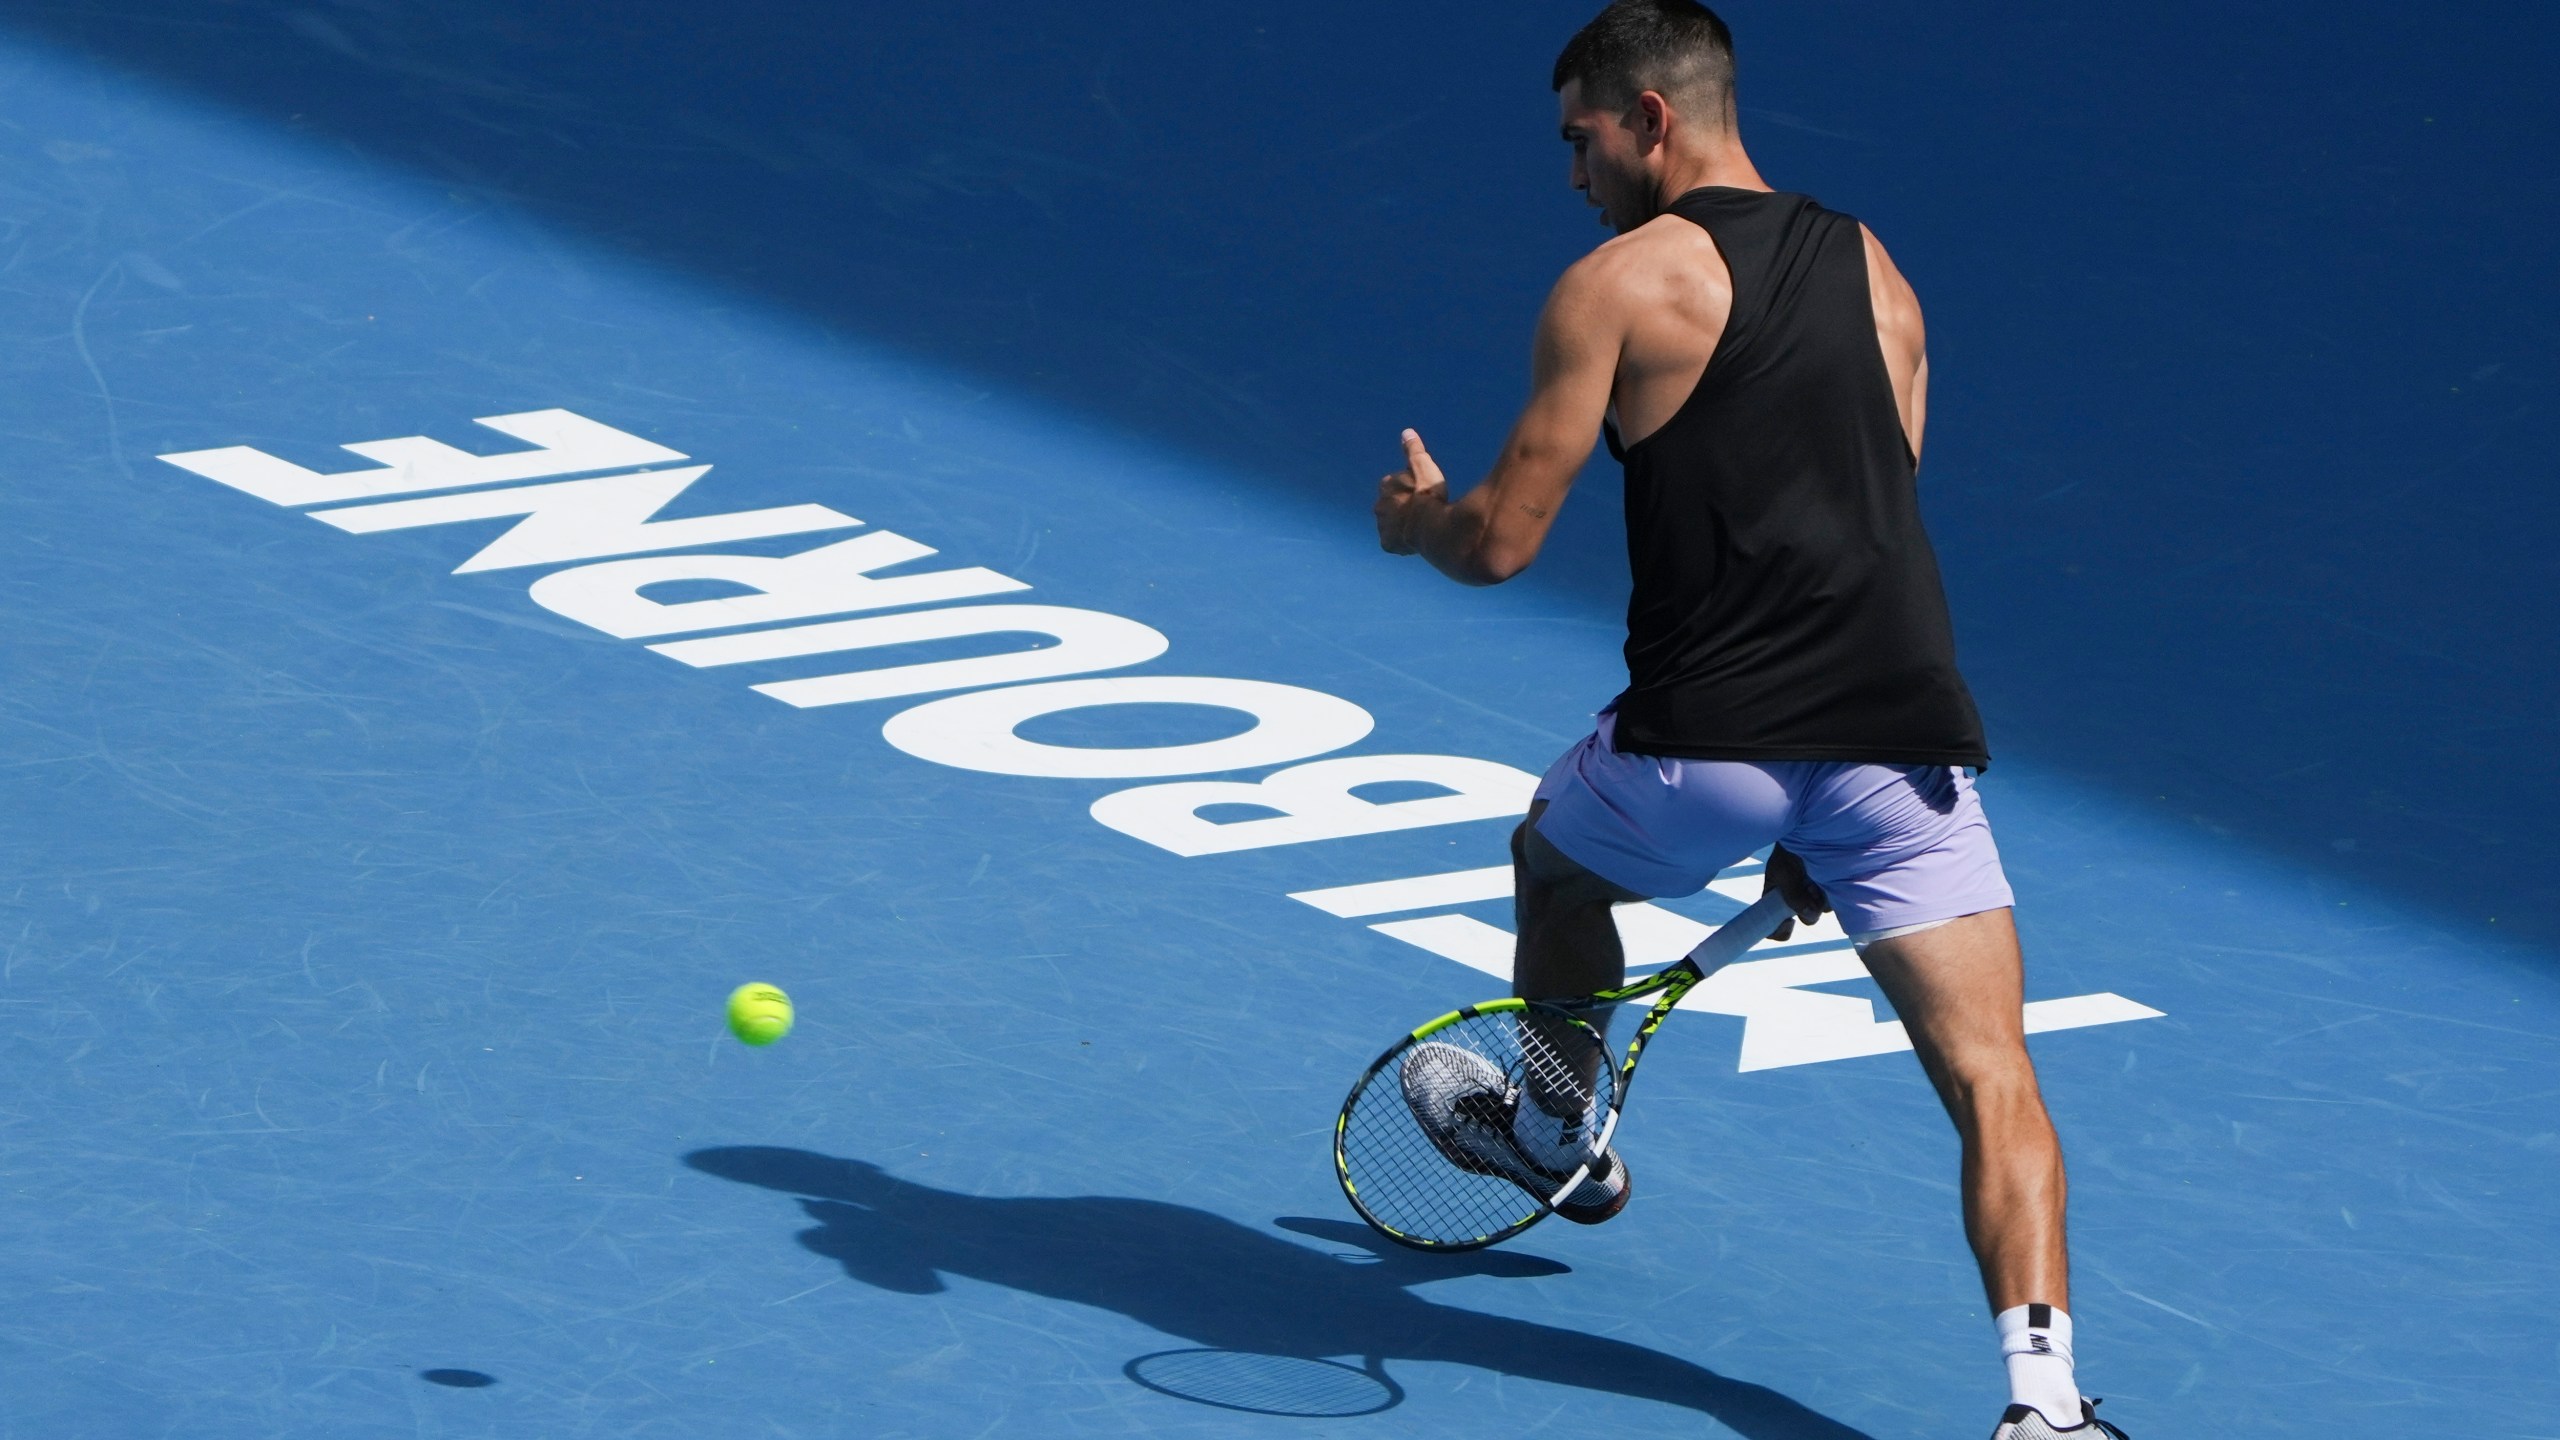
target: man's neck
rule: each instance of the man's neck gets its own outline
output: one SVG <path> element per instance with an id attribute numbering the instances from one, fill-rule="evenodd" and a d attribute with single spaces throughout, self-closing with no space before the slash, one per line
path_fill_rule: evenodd
<path id="1" fill-rule="evenodd" d="M 1676 155 L 1661 177 L 1655 198 L 1656 213 L 1666 210 L 1672 201 L 1693 190 L 1706 187 L 1723 187 L 1767 192 L 1773 189 L 1758 173 L 1737 137 L 1727 131 L 1705 141 L 1689 153 Z"/>

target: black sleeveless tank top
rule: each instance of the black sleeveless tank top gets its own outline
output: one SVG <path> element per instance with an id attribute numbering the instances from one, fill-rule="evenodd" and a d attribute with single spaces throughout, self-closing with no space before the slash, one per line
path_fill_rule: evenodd
<path id="1" fill-rule="evenodd" d="M 1625 511 L 1633 586 L 1625 651 L 1631 684 L 1615 703 L 1620 751 L 1687 758 L 1988 765 L 1979 714 L 1956 666 L 1953 633 L 1939 572 L 1918 511 L 1915 469 L 1877 337 L 1859 222 L 1800 195 L 1712 187 L 1684 194 L 1668 210 L 1710 232 L 1732 275 L 1732 315 L 1695 391 L 1667 424 L 1630 448 L 1608 439 L 1625 470 Z"/>

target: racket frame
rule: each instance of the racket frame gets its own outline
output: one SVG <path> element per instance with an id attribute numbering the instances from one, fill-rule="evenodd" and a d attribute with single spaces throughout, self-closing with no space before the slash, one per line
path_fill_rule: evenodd
<path id="1" fill-rule="evenodd" d="M 1538 1200 L 1538 1208 L 1504 1229 L 1458 1241 L 1436 1241 L 1408 1235 L 1380 1221 L 1361 1200 L 1348 1163 L 1346 1140 L 1353 1109 L 1376 1075 L 1414 1044 L 1449 1026 L 1489 1012 L 1548 1010 L 1589 1026 L 1588 1015 L 1656 994 L 1618 1066 L 1612 1101 L 1592 1150 L 1595 1157 L 1606 1154 L 1622 1114 L 1637 1065 L 1655 1033 L 1689 992 L 1775 932 L 1794 912 L 1774 890 L 1711 933 L 1681 959 L 1651 975 L 1586 996 L 1561 1000 L 1535 1000 L 1513 997 L 1466 1006 L 1433 1019 L 1404 1036 L 1377 1057 L 1354 1084 L 1338 1116 L 1334 1144 L 1337 1179 L 1355 1211 L 1377 1231 L 1399 1244 L 1422 1250 L 1468 1250 L 1493 1245 L 1537 1223 L 1589 1178 L 1593 1162 L 1585 1161 L 1554 1192 Z"/>

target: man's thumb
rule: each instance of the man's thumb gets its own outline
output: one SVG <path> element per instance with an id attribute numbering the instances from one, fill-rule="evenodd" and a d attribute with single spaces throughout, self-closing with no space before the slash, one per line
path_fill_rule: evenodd
<path id="1" fill-rule="evenodd" d="M 1401 437 L 1409 468 L 1414 475 L 1418 484 L 1424 486 L 1445 485 L 1444 478 L 1417 431 L 1409 428 L 1403 431 Z"/>

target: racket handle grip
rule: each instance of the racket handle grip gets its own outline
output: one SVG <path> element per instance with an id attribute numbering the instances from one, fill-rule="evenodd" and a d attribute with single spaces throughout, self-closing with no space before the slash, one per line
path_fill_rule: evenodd
<path id="1" fill-rule="evenodd" d="M 1785 898 L 1774 891 L 1763 896 L 1743 912 L 1714 931 L 1689 952 L 1687 959 L 1702 975 L 1711 974 L 1729 964 L 1777 930 L 1793 913 Z"/>

